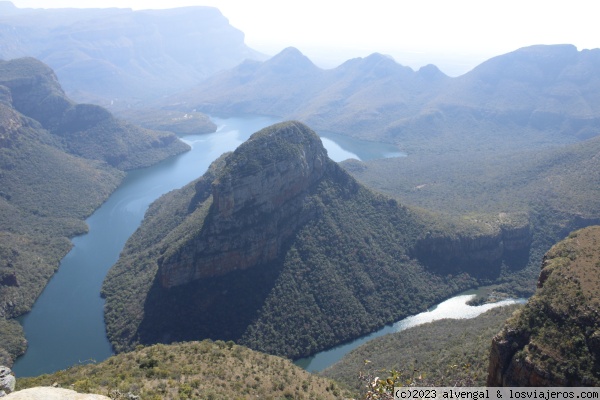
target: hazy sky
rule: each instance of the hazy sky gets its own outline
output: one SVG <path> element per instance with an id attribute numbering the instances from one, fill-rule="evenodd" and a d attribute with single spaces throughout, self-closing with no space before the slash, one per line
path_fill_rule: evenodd
<path id="1" fill-rule="evenodd" d="M 489 57 L 509 52 L 521 47 L 537 44 L 572 43 L 580 49 L 600 47 L 600 31 L 597 20 L 600 4 L 592 0 L 414 0 L 408 1 L 398 0 L 199 0 L 11 0 L 16 6 L 40 8 L 59 7 L 126 7 L 135 9 L 166 8 L 194 5 L 216 6 L 229 20 L 231 24 L 246 33 L 246 44 L 271 56 L 287 46 L 294 46 L 323 66 L 334 66 L 349 58 L 377 52 L 392 55 L 399 63 L 416 68 L 432 62 L 448 73 L 464 72 Z"/>

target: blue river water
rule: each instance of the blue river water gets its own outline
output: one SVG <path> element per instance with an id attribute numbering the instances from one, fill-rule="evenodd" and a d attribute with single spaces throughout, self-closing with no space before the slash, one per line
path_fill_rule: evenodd
<path id="1" fill-rule="evenodd" d="M 139 226 L 146 210 L 153 201 L 166 192 L 179 188 L 202 175 L 212 161 L 225 152 L 233 150 L 253 133 L 278 121 L 267 117 L 245 117 L 224 119 L 213 118 L 219 127 L 216 133 L 186 136 L 181 138 L 192 147 L 191 151 L 169 159 L 151 167 L 129 172 L 123 182 L 107 201 L 88 218 L 89 233 L 72 239 L 74 247 L 63 259 L 58 270 L 34 305 L 31 312 L 20 318 L 29 344 L 26 354 L 17 359 L 13 369 L 18 377 L 35 376 L 63 369 L 76 364 L 102 361 L 114 353 L 107 339 L 103 316 L 104 301 L 100 296 L 101 285 L 109 269 L 116 261 L 127 239 Z M 368 142 L 323 133 L 322 139 L 330 157 L 337 162 L 348 158 L 369 159 L 402 155 L 394 145 Z"/>
<path id="2" fill-rule="evenodd" d="M 437 320 L 448 318 L 451 319 L 466 319 L 473 318 L 493 308 L 518 303 L 523 303 L 525 299 L 507 299 L 492 303 L 488 303 L 476 306 L 472 306 L 467 303 L 476 296 L 476 290 L 471 290 L 448 299 L 438 304 L 419 314 L 407 317 L 391 325 L 387 325 L 379 330 L 354 340 L 350 342 L 316 354 L 312 356 L 295 361 L 295 364 L 305 369 L 310 372 L 321 371 L 327 368 L 342 359 L 346 354 L 365 343 L 377 337 L 397 332 L 419 325 Z"/>

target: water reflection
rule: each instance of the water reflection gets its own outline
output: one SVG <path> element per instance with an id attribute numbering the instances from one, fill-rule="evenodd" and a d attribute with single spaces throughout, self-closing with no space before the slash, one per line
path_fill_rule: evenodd
<path id="1" fill-rule="evenodd" d="M 318 353 L 314 356 L 297 360 L 295 364 L 305 369 L 310 372 L 321 371 L 342 359 L 347 353 L 365 343 L 377 337 L 390 333 L 398 332 L 409 328 L 429 322 L 446 318 L 455 319 L 467 319 L 476 317 L 484 312 L 496 307 L 509 305 L 517 303 L 523 303 L 525 299 L 508 299 L 492 303 L 484 304 L 476 306 L 471 306 L 467 304 L 471 299 L 477 297 L 475 291 L 471 291 L 451 298 L 431 308 L 424 312 L 406 318 L 370 334 L 357 339 L 349 343 Z"/>

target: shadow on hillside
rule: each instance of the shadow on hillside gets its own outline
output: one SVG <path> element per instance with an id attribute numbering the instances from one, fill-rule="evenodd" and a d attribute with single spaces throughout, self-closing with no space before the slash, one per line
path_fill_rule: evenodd
<path id="1" fill-rule="evenodd" d="M 238 340 L 255 318 L 275 284 L 283 262 L 277 261 L 264 265 L 260 265 L 246 270 L 233 272 L 222 276 L 206 279 L 202 279 L 169 289 L 163 288 L 158 279 L 155 279 L 144 305 L 145 315 L 139 329 L 140 342 L 146 344 L 208 339 L 217 340 Z"/>

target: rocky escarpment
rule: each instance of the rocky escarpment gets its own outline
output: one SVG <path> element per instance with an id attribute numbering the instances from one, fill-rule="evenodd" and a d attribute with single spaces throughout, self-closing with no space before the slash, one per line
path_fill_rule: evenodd
<path id="1" fill-rule="evenodd" d="M 298 229 L 314 216 L 314 212 L 303 212 L 305 198 L 312 187 L 324 176 L 328 163 L 327 154 L 316 135 L 303 135 L 300 126 L 294 122 L 286 125 L 272 128 L 252 137 L 248 143 L 237 150 L 224 170 L 212 184 L 212 206 L 199 234 L 183 246 L 167 253 L 160 261 L 161 269 L 161 282 L 165 288 L 187 283 L 196 279 L 218 276 L 273 261 L 281 256 L 283 247 Z"/>
<path id="2" fill-rule="evenodd" d="M 600 302 L 597 292 L 600 287 L 600 226 L 594 226 L 571 233 L 568 238 L 557 244 L 545 255 L 536 293 L 520 311 L 507 321 L 502 331 L 493 339 L 489 365 L 488 386 L 597 386 L 600 382 Z"/>
<path id="3" fill-rule="evenodd" d="M 431 268 L 439 270 L 452 271 L 468 271 L 493 277 L 499 274 L 502 263 L 517 266 L 527 259 L 532 240 L 531 226 L 527 215 L 518 213 L 510 214 L 502 213 L 492 217 L 486 216 L 484 220 L 476 220 L 478 231 L 454 235 L 429 233 L 417 242 L 414 252 L 416 257 Z"/>
<path id="4" fill-rule="evenodd" d="M 57 140 L 61 140 L 64 147 L 71 154 L 89 159 L 104 161 L 114 167 L 121 169 L 130 169 L 148 166 L 167 157 L 189 150 L 189 146 L 178 140 L 176 136 L 169 132 L 160 132 L 141 128 L 118 119 L 105 109 L 95 105 L 74 103 L 65 94 L 53 70 L 38 60 L 31 58 L 24 58 L 8 61 L 0 61 L 0 86 L 4 86 L 10 95 L 8 99 L 6 94 L 0 96 L 10 101 L 15 110 L 34 120 L 51 133 Z"/>
<path id="5" fill-rule="evenodd" d="M 161 10 L 133 10 L 126 8 L 65 9 L 17 8 L 4 1 L 0 3 L 3 29 L 0 33 L 0 59 L 10 59 L 26 56 L 36 57 L 51 66 L 56 72 L 66 91 L 79 101 L 125 108 L 183 90 L 224 69 L 230 68 L 247 59 L 263 59 L 264 56 L 245 45 L 243 33 L 230 25 L 228 21 L 216 7 L 186 7 Z"/>

